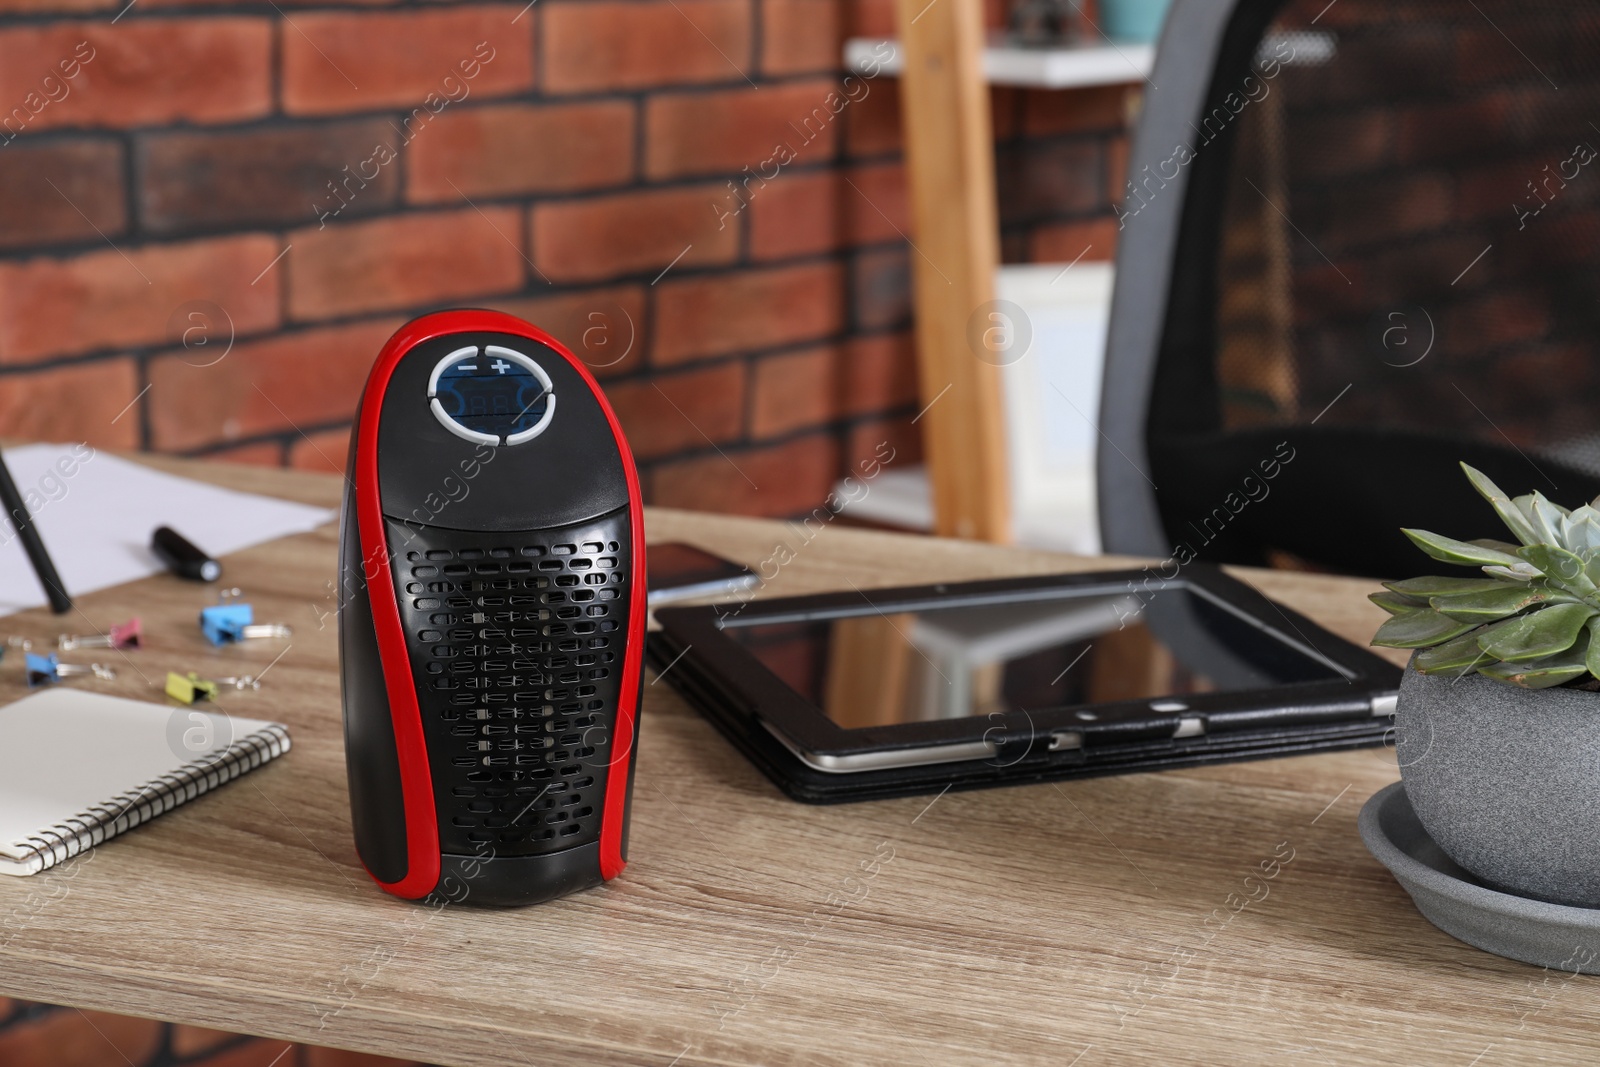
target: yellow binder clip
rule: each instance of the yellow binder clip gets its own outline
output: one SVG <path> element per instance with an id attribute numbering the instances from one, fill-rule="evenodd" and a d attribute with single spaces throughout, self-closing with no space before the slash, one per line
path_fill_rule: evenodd
<path id="1" fill-rule="evenodd" d="M 167 676 L 165 691 L 167 695 L 185 704 L 192 704 L 200 700 L 213 700 L 218 690 L 218 683 L 200 678 L 195 672 L 190 671 L 185 676 L 170 671 Z"/>

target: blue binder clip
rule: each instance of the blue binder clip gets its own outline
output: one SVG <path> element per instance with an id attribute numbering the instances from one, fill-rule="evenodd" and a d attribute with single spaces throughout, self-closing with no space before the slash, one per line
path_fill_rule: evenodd
<path id="1" fill-rule="evenodd" d="M 89 665 L 60 663 L 55 653 L 45 655 L 27 652 L 25 659 L 27 682 L 30 688 L 53 684 L 65 677 L 89 675 L 108 680 L 114 679 L 114 672 L 109 668 L 97 663 Z"/>
<path id="2" fill-rule="evenodd" d="M 253 621 L 253 608 L 251 604 L 238 602 L 232 598 L 239 596 L 239 589 L 222 590 L 223 603 L 202 609 L 199 620 L 200 627 L 205 637 L 216 647 L 250 639 L 275 637 L 286 638 L 293 635 L 289 626 L 279 624 L 258 624 Z"/>

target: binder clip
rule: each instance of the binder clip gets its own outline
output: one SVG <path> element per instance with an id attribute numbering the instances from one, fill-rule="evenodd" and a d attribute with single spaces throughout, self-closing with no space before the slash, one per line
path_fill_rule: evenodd
<path id="1" fill-rule="evenodd" d="M 236 676 L 210 680 L 200 678 L 196 672 L 188 672 L 185 676 L 170 671 L 167 676 L 165 691 L 167 695 L 188 705 L 201 700 L 215 700 L 217 693 L 223 685 L 239 690 L 249 689 L 260 690 L 261 682 L 253 676 Z"/>
<path id="2" fill-rule="evenodd" d="M 142 644 L 142 625 L 139 617 L 134 617 L 120 626 L 112 626 L 108 633 L 86 636 L 79 636 L 63 634 L 58 637 L 57 646 L 60 651 L 69 651 L 82 648 L 107 648 L 119 650 L 131 650 L 140 648 Z"/>
<path id="3" fill-rule="evenodd" d="M 214 699 L 218 688 L 217 683 L 202 679 L 193 671 L 184 676 L 170 671 L 166 680 L 165 691 L 167 695 L 185 704 L 193 704 L 198 701 Z"/>
<path id="4" fill-rule="evenodd" d="M 221 591 L 222 603 L 202 610 L 199 621 L 202 632 L 211 643 L 218 646 L 244 640 L 262 638 L 286 638 L 292 636 L 291 628 L 282 624 L 253 622 L 253 605 L 235 601 L 240 591 L 235 588 Z"/>
<path id="5" fill-rule="evenodd" d="M 88 665 L 61 663 L 54 653 L 44 655 L 28 652 L 26 656 L 26 669 L 27 683 L 30 688 L 53 684 L 67 677 L 92 675 L 105 680 L 115 679 L 114 671 L 98 663 Z"/>

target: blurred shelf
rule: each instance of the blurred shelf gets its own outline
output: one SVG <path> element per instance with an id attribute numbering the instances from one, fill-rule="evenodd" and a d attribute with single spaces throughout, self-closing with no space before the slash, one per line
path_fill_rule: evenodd
<path id="1" fill-rule="evenodd" d="M 934 514 L 927 472 L 922 465 L 904 468 L 883 470 L 871 484 L 870 491 L 861 496 L 857 479 L 843 479 L 835 485 L 833 491 L 841 500 L 848 501 L 839 512 L 861 521 L 916 532 L 932 532 L 934 525 Z"/>
<path id="2" fill-rule="evenodd" d="M 933 533 L 934 513 L 927 471 L 921 466 L 884 470 L 870 484 L 870 490 L 862 496 L 860 479 L 844 479 L 835 484 L 832 492 L 846 502 L 839 513 L 861 523 L 920 533 Z M 1034 502 L 1014 515 L 1013 544 L 1025 547 L 1088 556 L 1101 555 L 1096 511 L 1091 497 L 1086 499 L 1067 498 Z M 1082 472 L 1088 490 L 1075 495 L 1081 498 L 1092 492 L 1092 469 Z"/>
<path id="3" fill-rule="evenodd" d="M 1152 68 L 1155 50 L 1153 44 L 1104 44 L 1051 48 L 1028 48 L 993 40 L 983 51 L 983 71 L 988 84 L 1060 89 L 1135 83 L 1146 80 Z M 902 68 L 902 54 L 897 40 L 884 38 L 850 38 L 845 43 L 843 53 L 846 69 L 861 73 L 898 74 Z"/>

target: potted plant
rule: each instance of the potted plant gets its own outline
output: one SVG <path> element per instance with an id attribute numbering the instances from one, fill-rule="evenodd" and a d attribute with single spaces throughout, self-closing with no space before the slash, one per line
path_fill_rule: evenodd
<path id="1" fill-rule="evenodd" d="M 1415 650 L 1400 687 L 1396 716 L 1397 754 L 1407 796 L 1428 834 L 1457 864 L 1491 885 L 1526 897 L 1600 908 L 1600 849 L 1593 846 L 1600 819 L 1600 508 L 1600 501 L 1568 511 L 1537 492 L 1511 499 L 1482 473 L 1463 463 L 1467 476 L 1518 542 L 1490 540 L 1461 541 L 1421 530 L 1402 531 L 1423 551 L 1440 562 L 1478 569 L 1479 573 L 1392 581 L 1370 598 L 1393 616 L 1377 631 L 1372 644 Z"/>

